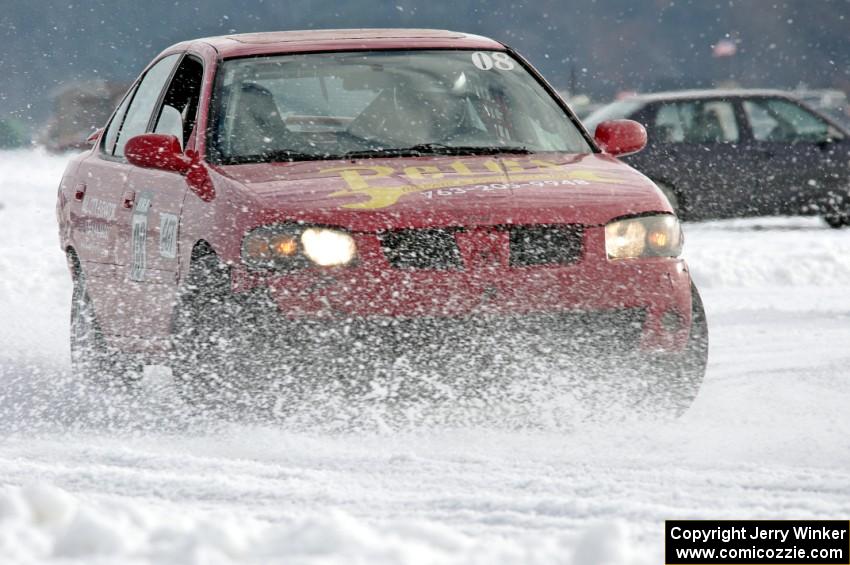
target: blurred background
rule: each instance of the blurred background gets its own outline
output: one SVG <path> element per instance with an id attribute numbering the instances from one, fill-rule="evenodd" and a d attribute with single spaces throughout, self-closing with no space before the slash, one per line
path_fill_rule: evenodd
<path id="1" fill-rule="evenodd" d="M 727 86 L 782 88 L 796 92 L 821 109 L 843 119 L 847 117 L 847 94 L 850 90 L 850 51 L 847 47 L 850 12 L 849 0 L 715 0 L 541 0 L 532 2 L 463 0 L 424 3 L 417 0 L 359 0 L 231 1 L 148 0 L 144 2 L 49 0 L 26 2 L 4 0 L 0 5 L 0 77 L 0 149 L 39 143 L 56 151 L 77 148 L 87 133 L 102 125 L 130 82 L 157 53 L 169 45 L 188 38 L 242 32 L 295 29 L 369 27 L 422 27 L 445 28 L 487 35 L 519 49 L 568 99 L 582 117 L 601 105 L 634 92 Z"/>

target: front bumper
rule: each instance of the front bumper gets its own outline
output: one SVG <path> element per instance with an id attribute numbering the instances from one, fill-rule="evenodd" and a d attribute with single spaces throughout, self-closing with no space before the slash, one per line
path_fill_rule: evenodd
<path id="1" fill-rule="evenodd" d="M 592 312 L 552 312 L 529 315 L 509 315 L 477 314 L 472 316 L 448 318 L 428 317 L 415 318 L 363 317 L 332 320 L 324 319 L 272 320 L 260 332 L 263 342 L 275 341 L 280 347 L 301 352 L 326 349 L 329 357 L 364 349 L 375 354 L 382 352 L 392 356 L 428 352 L 462 352 L 467 354 L 485 349 L 512 353 L 536 349 L 580 354 L 614 352 L 622 354 L 639 351 L 647 313 L 639 308 Z"/>
<path id="2" fill-rule="evenodd" d="M 582 258 L 574 264 L 521 267 L 510 266 L 504 256 L 480 254 L 466 260 L 464 268 L 459 270 L 406 270 L 392 268 L 383 257 L 379 243 L 363 236 L 358 240 L 359 261 L 350 267 L 334 269 L 309 269 L 288 273 L 258 273 L 239 268 L 234 270 L 234 293 L 267 292 L 282 316 L 288 319 L 338 321 L 364 319 L 414 320 L 435 319 L 444 324 L 450 320 L 488 320 L 487 324 L 499 324 L 498 320 L 537 319 L 541 316 L 586 317 L 578 332 L 589 334 L 600 325 L 621 325 L 617 313 L 640 312 L 640 335 L 632 339 L 642 351 L 680 351 L 687 343 L 691 321 L 691 281 L 686 263 L 682 259 L 659 258 L 613 261 L 605 258 L 603 229 L 593 229 L 586 232 Z"/>

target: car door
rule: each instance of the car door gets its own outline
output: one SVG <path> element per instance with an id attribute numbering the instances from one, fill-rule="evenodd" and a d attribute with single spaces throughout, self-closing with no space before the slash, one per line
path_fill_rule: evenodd
<path id="1" fill-rule="evenodd" d="M 73 196 L 71 203 L 71 219 L 72 239 L 78 256 L 81 260 L 86 277 L 93 279 L 110 277 L 115 263 L 115 255 L 118 196 L 121 194 L 129 172 L 127 163 L 112 157 L 117 134 L 136 89 L 135 83 L 119 105 L 100 140 L 97 149 L 84 159 L 77 170 L 71 192 Z"/>
<path id="2" fill-rule="evenodd" d="M 124 158 L 123 149 L 127 139 L 141 131 L 138 124 L 147 123 L 157 98 L 178 60 L 179 55 L 170 55 L 161 59 L 149 67 L 125 97 L 102 136 L 98 149 L 83 161 L 77 172 L 76 184 L 73 188 L 77 217 L 72 221 L 75 241 L 85 274 L 91 281 L 87 286 L 101 329 L 108 336 L 121 335 L 126 332 L 126 318 L 120 314 L 125 306 L 124 295 L 121 289 L 123 278 L 118 263 L 118 252 L 126 235 L 123 229 L 123 222 L 129 212 L 125 198 L 126 187 L 132 168 Z"/>
<path id="3" fill-rule="evenodd" d="M 739 215 L 745 197 L 741 190 L 748 182 L 749 173 L 738 164 L 740 135 L 733 102 L 729 100 L 707 98 L 658 101 L 648 104 L 641 113 L 640 120 L 648 127 L 649 149 L 636 155 L 635 166 L 655 181 L 667 185 L 676 193 L 685 217 L 689 219 L 717 218 Z"/>
<path id="4" fill-rule="evenodd" d="M 134 306 L 134 311 L 145 318 L 145 323 L 133 326 L 133 335 L 149 337 L 164 336 L 170 332 L 172 305 L 176 298 L 178 265 L 178 235 L 182 208 L 188 189 L 185 177 L 179 173 L 132 166 L 123 201 L 133 203 L 122 218 L 121 232 L 124 236 L 116 253 L 117 264 L 123 270 L 125 291 L 128 302 Z M 184 150 L 190 145 L 198 109 L 204 69 L 200 58 L 185 54 L 170 79 L 168 85 L 155 107 L 145 131 L 176 136 Z"/>
<path id="5" fill-rule="evenodd" d="M 793 100 L 781 97 L 760 97 L 743 100 L 742 105 L 748 124 L 751 150 L 757 157 L 760 170 L 758 191 L 761 214 L 822 214 L 833 192 L 846 193 L 848 188 L 847 139 L 841 132 L 821 117 Z"/>

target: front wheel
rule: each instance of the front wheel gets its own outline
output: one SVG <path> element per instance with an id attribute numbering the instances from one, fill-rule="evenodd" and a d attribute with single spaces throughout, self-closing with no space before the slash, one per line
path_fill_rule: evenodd
<path id="1" fill-rule="evenodd" d="M 690 335 L 685 349 L 679 354 L 660 360 L 654 367 L 656 375 L 650 393 L 646 399 L 646 409 L 660 414 L 680 416 L 692 405 L 700 389 L 706 372 L 708 358 L 709 340 L 707 320 L 702 300 L 697 288 L 691 283 L 692 306 Z"/>
<path id="2" fill-rule="evenodd" d="M 272 411 L 284 411 L 284 405 L 291 404 L 285 361 L 287 352 L 274 347 L 277 330 L 268 326 L 262 308 L 277 313 L 274 305 L 249 303 L 231 294 L 229 269 L 212 253 L 193 258 L 187 279 L 181 290 L 174 320 L 173 352 L 171 366 L 177 392 L 185 404 L 209 413 L 222 414 L 237 414 L 244 409 L 257 414 Z"/>

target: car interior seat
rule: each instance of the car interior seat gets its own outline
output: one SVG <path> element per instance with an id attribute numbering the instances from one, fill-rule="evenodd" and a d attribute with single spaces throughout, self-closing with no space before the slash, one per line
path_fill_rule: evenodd
<path id="1" fill-rule="evenodd" d="M 227 99 L 236 104 L 227 109 L 227 113 L 232 113 L 233 122 L 229 130 L 233 135 L 228 141 L 232 155 L 258 155 L 272 150 L 293 149 L 286 144 L 290 133 L 282 118 L 278 107 L 270 90 L 256 83 L 247 82 L 238 85 L 239 92 L 231 92 Z"/>
<path id="2" fill-rule="evenodd" d="M 463 124 L 464 108 L 462 98 L 441 93 L 422 92 L 402 87 L 386 88 L 350 123 L 347 131 L 353 135 L 381 143 L 386 146 L 401 147 L 422 143 L 441 142 L 455 133 L 458 127 Z"/>

